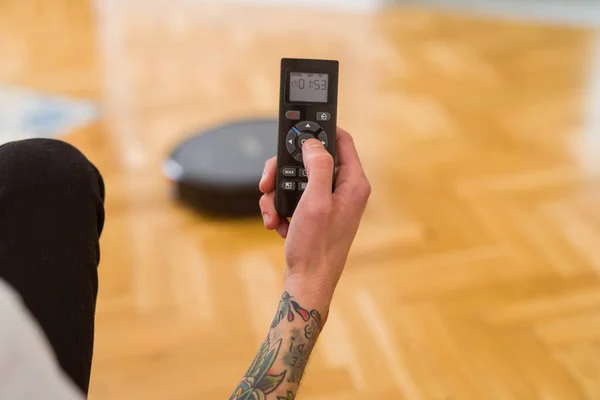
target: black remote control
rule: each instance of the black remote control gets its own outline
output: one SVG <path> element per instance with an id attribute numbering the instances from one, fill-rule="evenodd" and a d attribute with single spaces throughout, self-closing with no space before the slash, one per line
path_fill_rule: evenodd
<path id="1" fill-rule="evenodd" d="M 302 144 L 310 138 L 318 138 L 335 159 L 337 116 L 338 79 L 339 63 L 333 60 L 285 59 L 281 62 L 280 106 L 279 117 L 276 192 L 275 204 L 277 212 L 283 217 L 291 217 L 307 185 L 307 174 L 302 161 Z"/>

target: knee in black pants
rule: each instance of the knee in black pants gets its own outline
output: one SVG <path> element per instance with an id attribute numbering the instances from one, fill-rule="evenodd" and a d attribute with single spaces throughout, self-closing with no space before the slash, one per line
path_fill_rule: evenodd
<path id="1" fill-rule="evenodd" d="M 104 223 L 104 187 L 100 174 L 81 152 L 67 143 L 48 139 L 32 139 L 6 144 L 0 147 L 0 276 L 18 291 L 24 302 L 45 333 L 61 366 L 85 393 L 88 389 L 92 355 L 95 305 L 97 292 L 97 267 L 100 257 L 98 240 Z"/>
<path id="2" fill-rule="evenodd" d="M 31 139 L 9 143 L 0 146 L 0 187 L 5 189 L 18 190 L 18 195 L 40 196 L 44 197 L 50 193 L 54 196 L 64 196 L 63 201 L 77 201 L 77 195 L 87 194 L 91 191 L 96 192 L 104 200 L 104 187 L 102 179 L 98 171 L 80 151 L 66 142 L 50 139 Z"/>

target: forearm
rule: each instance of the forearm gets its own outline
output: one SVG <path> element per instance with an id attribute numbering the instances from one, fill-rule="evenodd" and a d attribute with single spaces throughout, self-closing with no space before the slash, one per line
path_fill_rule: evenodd
<path id="1" fill-rule="evenodd" d="M 309 358 L 324 324 L 329 305 L 329 299 L 321 299 L 317 296 L 294 285 L 286 285 L 268 333 L 246 374 L 231 396 L 230 400 L 258 399 L 263 400 L 290 400 L 294 399 Z"/>

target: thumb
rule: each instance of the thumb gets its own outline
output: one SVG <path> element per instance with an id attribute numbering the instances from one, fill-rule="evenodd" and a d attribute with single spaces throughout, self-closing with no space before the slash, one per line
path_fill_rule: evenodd
<path id="1" fill-rule="evenodd" d="M 307 171 L 308 177 L 308 183 L 303 197 L 316 198 L 329 198 L 332 194 L 334 167 L 334 162 L 333 158 L 320 141 L 316 139 L 309 139 L 303 144 L 302 152 L 303 162 Z"/>

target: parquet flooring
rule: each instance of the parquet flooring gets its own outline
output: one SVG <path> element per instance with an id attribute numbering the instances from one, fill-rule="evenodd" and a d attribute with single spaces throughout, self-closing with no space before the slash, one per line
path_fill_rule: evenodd
<path id="1" fill-rule="evenodd" d="M 372 15 L 344 14 L 278 7 L 212 4 L 179 0 L 135 2 L 99 1 L 92 7 L 76 0 L 28 1 L 6 0 L 0 3 L 0 81 L 97 100 L 103 108 L 102 122 L 65 136 L 98 165 L 106 178 L 108 223 L 102 241 L 101 285 L 91 399 L 226 399 L 251 359 L 272 317 L 280 290 L 283 242 L 263 229 L 260 220 L 224 221 L 202 218 L 173 203 L 160 170 L 162 159 L 189 130 L 247 116 L 273 116 L 277 110 L 279 59 L 284 56 L 337 58 L 341 64 L 339 123 L 353 133 L 373 186 L 373 195 L 327 322 L 298 398 L 316 400 L 406 399 L 565 400 L 600 399 L 600 123 L 600 51 L 598 32 L 439 13 L 404 7 Z"/>

